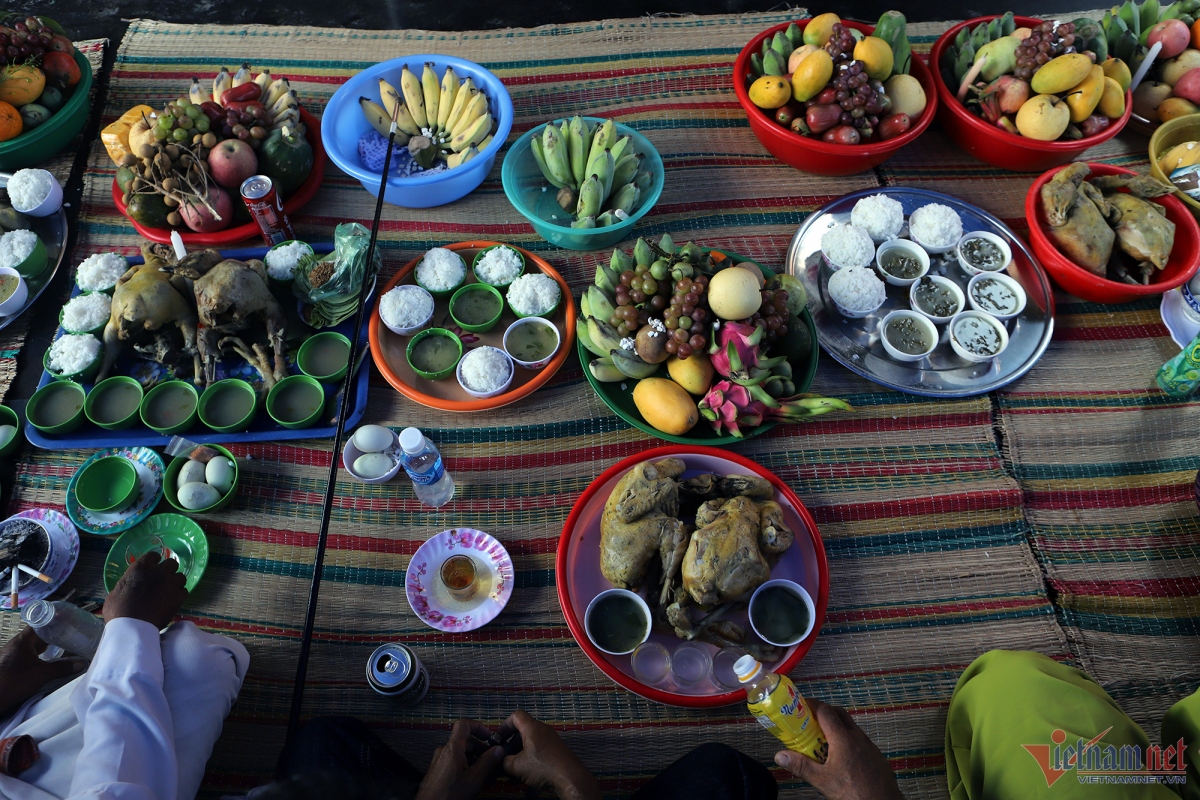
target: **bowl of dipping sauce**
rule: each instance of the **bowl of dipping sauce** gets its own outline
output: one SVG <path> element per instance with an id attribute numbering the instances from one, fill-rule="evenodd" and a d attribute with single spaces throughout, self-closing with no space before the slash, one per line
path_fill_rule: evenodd
<path id="1" fill-rule="evenodd" d="M 928 273 L 930 266 L 929 255 L 924 248 L 909 240 L 901 239 L 891 239 L 882 244 L 877 248 L 876 263 L 882 276 L 889 284 L 907 288 Z"/>
<path id="2" fill-rule="evenodd" d="M 936 324 L 945 324 L 965 307 L 965 296 L 962 290 L 953 280 L 944 277 L 926 275 L 915 282 L 910 288 L 909 296 L 911 308 L 927 317 Z"/>
<path id="3" fill-rule="evenodd" d="M 601 592 L 589 604 L 584 615 L 584 628 L 591 642 L 601 651 L 611 655 L 627 655 L 648 639 L 651 631 L 651 612 L 646 602 L 634 592 L 615 588 Z"/>
<path id="4" fill-rule="evenodd" d="M 86 467 L 77 478 L 75 488 L 76 500 L 86 509 L 99 513 L 118 511 L 126 507 L 136 498 L 140 483 L 136 469 L 129 460 L 121 456 L 109 456 L 97 460 Z"/>
<path id="5" fill-rule="evenodd" d="M 0 457 L 5 457 L 11 454 L 19 446 L 21 427 L 21 421 L 15 411 L 6 406 L 0 405 Z"/>
<path id="6" fill-rule="evenodd" d="M 23 277 L 17 270 L 7 267 L 0 267 L 0 316 L 12 315 L 23 308 L 28 298 L 28 288 Z"/>
<path id="7" fill-rule="evenodd" d="M 984 231 L 973 231 L 963 235 L 956 246 L 956 254 L 959 264 L 966 273 L 973 276 L 982 272 L 995 272 L 1005 269 L 1012 261 L 1011 248 L 1005 240 L 994 234 Z"/>
<path id="8" fill-rule="evenodd" d="M 532 370 L 541 369 L 549 363 L 560 347 L 561 338 L 557 326 L 540 317 L 527 317 L 516 320 L 508 327 L 503 338 L 504 350 L 518 366 Z"/>
<path id="9" fill-rule="evenodd" d="M 999 355 L 1007 347 L 1009 339 L 1006 328 L 1000 321 L 988 314 L 978 311 L 967 310 L 959 313 L 950 322 L 950 342 L 953 350 L 965 360 L 977 363 L 987 361 Z"/>
<path id="10" fill-rule="evenodd" d="M 53 381 L 35 392 L 26 406 L 26 418 L 29 424 L 44 434 L 59 435 L 71 432 L 78 428 L 84 421 L 85 392 L 82 387 L 72 381 Z"/>
<path id="11" fill-rule="evenodd" d="M 136 380 L 127 376 L 113 376 L 102 381 L 94 386 L 88 394 L 84 406 L 84 412 L 87 419 L 97 426 L 109 430 L 121 430 L 131 427 L 138 419 L 138 413 L 144 394 L 141 384 Z"/>
<path id="12" fill-rule="evenodd" d="M 966 293 L 971 308 L 983 312 L 1003 321 L 1014 318 L 1022 312 L 1026 304 L 1026 293 L 1018 282 L 1007 275 L 1000 273 L 983 272 L 972 277 L 968 283 Z"/>
<path id="13" fill-rule="evenodd" d="M 503 297 L 497 289 L 484 283 L 474 283 L 462 287 L 455 292 L 451 298 L 449 308 L 451 316 L 459 327 L 466 331 L 474 333 L 487 333 L 498 323 L 504 307 Z"/>
<path id="14" fill-rule="evenodd" d="M 140 406 L 140 418 L 146 426 L 163 435 L 173 435 L 187 430 L 193 426 L 198 417 L 199 393 L 191 383 L 178 380 L 172 380 L 155 386 L 146 393 Z"/>
<path id="15" fill-rule="evenodd" d="M 406 357 L 409 364 L 419 376 L 428 380 L 441 380 L 453 374 L 462 354 L 462 343 L 458 336 L 444 328 L 432 328 L 420 332 L 411 339 L 406 349 Z"/>
<path id="16" fill-rule="evenodd" d="M 932 321 L 922 314 L 909 310 L 894 310 L 885 316 L 880 326 L 882 343 L 886 352 L 894 359 L 904 362 L 919 361 L 931 353 L 938 344 L 939 338 L 937 329 Z"/>
<path id="17" fill-rule="evenodd" d="M 310 427 L 319 419 L 325 403 L 325 393 L 321 384 L 313 378 L 306 375 L 291 375 L 278 382 L 267 395 L 266 406 L 268 413 L 274 421 L 288 429 L 302 429 Z"/>
<path id="18" fill-rule="evenodd" d="M 257 406 L 257 394 L 248 382 L 238 379 L 224 379 L 209 385 L 200 397 L 198 408 L 198 415 L 202 424 L 216 432 L 225 433 L 241 432 L 247 429 L 253 421 Z"/>
<path id="19" fill-rule="evenodd" d="M 802 641 L 812 632 L 815 622 L 815 605 L 809 593 L 800 585 L 790 580 L 774 579 L 764 583 L 754 591 L 748 606 L 749 621 L 756 634 L 770 644 L 780 647 L 789 647 Z"/>
<path id="20" fill-rule="evenodd" d="M 311 336 L 301 345 L 296 357 L 296 365 L 303 373 L 320 381 L 333 382 L 342 379 L 348 370 L 348 362 L 351 346 L 350 340 L 342 334 L 332 331 L 324 331 Z"/>

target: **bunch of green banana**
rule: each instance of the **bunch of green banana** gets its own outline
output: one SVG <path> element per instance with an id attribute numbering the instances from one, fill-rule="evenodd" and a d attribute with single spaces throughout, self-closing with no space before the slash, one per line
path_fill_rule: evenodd
<path id="1" fill-rule="evenodd" d="M 495 121 L 489 110 L 487 95 L 469 77 L 461 81 L 452 67 L 448 65 L 439 79 L 432 62 L 425 62 L 420 78 L 405 65 L 402 69 L 399 88 L 380 77 L 379 84 L 381 104 L 361 96 L 359 102 L 365 117 L 375 130 L 383 136 L 389 136 L 393 119 L 397 127 L 397 142 L 408 146 L 409 153 L 422 168 L 430 168 L 437 159 L 443 161 L 449 169 L 472 159 L 491 142 Z"/>
<path id="2" fill-rule="evenodd" d="M 677 249 L 670 234 L 664 234 L 657 245 L 639 237 L 631 256 L 618 248 L 613 251 L 609 264 L 597 263 L 594 282 L 582 293 L 576 331 L 578 340 L 597 357 L 588 363 L 587 368 L 595 379 L 604 382 L 612 382 L 650 377 L 658 371 L 660 365 L 647 362 L 638 355 L 633 340 L 622 336 L 624 328 L 618 329 L 621 320 L 615 316 L 615 288 L 620 282 L 620 275 L 627 270 L 643 268 L 657 280 L 677 280 L 695 275 L 709 254 L 691 241 Z"/>
<path id="3" fill-rule="evenodd" d="M 793 22 L 786 29 L 764 39 L 760 52 L 751 54 L 750 59 L 750 68 L 755 79 L 764 75 L 781 76 L 788 74 L 787 64 L 792 51 L 804 44 L 802 30 Z"/>
<path id="4" fill-rule="evenodd" d="M 981 23 L 973 29 L 965 27 L 960 30 L 954 42 L 944 50 L 940 67 L 949 86 L 958 87 L 962 82 L 964 77 L 974 64 L 978 50 L 990 42 L 1013 33 L 1016 27 L 1013 13 L 1011 11 L 986 23 Z"/>
<path id="5" fill-rule="evenodd" d="M 611 120 L 603 120 L 593 126 L 579 116 L 550 123 L 530 134 L 533 157 L 546 180 L 558 189 L 557 202 L 574 219 L 570 227 L 582 229 L 609 226 L 628 219 L 653 181 L 649 172 L 641 169 L 644 156 L 633 151 L 632 140 L 629 136 L 618 137 L 615 123 Z"/>
<path id="6" fill-rule="evenodd" d="M 1114 7 L 1107 11 L 1099 23 L 1107 43 L 1108 54 L 1125 61 L 1135 72 L 1148 51 L 1147 40 L 1150 29 L 1157 23 L 1171 19 L 1177 19 L 1190 27 L 1200 15 L 1200 0 L 1179 0 L 1163 7 L 1158 0 L 1145 0 L 1140 4 L 1127 0 L 1123 5 Z"/>

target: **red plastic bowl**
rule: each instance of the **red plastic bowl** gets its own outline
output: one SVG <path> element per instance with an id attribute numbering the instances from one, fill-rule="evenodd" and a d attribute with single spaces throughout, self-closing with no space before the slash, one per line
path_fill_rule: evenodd
<path id="1" fill-rule="evenodd" d="M 1115 136 L 1129 120 L 1132 110 L 1132 93 L 1126 92 L 1125 114 L 1099 134 L 1077 140 L 1045 142 L 1009 133 L 972 114 L 956 97 L 957 87 L 949 88 L 942 77 L 940 65 L 942 55 L 961 29 L 998 18 L 992 15 L 966 21 L 952 27 L 934 43 L 929 56 L 929 64 L 940 103 L 938 118 L 947 135 L 964 151 L 993 166 L 1016 172 L 1032 172 L 1044 170 L 1076 160 L 1084 151 Z M 1045 20 L 1026 17 L 1015 17 L 1017 27 L 1035 27 Z"/>
<path id="2" fill-rule="evenodd" d="M 299 116 L 306 129 L 305 137 L 313 149 L 313 166 L 309 176 L 293 193 L 284 199 L 284 212 L 292 215 L 310 201 L 320 187 L 327 159 L 320 135 L 320 120 L 301 107 Z M 225 246 L 261 236 L 261 231 L 257 223 L 253 220 L 248 223 L 209 233 L 199 233 L 180 228 L 181 238 L 186 246 L 193 247 Z M 145 226 L 130 220 L 136 230 L 148 240 L 159 243 L 170 243 L 171 228 L 156 228 Z M 122 200 L 122 193 L 114 177 L 112 188 L 113 200 L 119 211 L 128 218 L 127 206 Z M 231 192 L 233 203 L 242 203 L 241 197 L 236 192 Z"/>
<path id="3" fill-rule="evenodd" d="M 1166 267 L 1157 275 L 1157 280 L 1147 285 L 1135 285 L 1109 280 L 1095 274 L 1071 261 L 1059 251 L 1047 233 L 1048 228 L 1040 197 L 1040 190 L 1055 174 L 1065 167 L 1061 166 L 1042 174 L 1033 184 L 1027 193 L 1025 211 L 1029 224 L 1031 247 L 1042 265 L 1060 287 L 1078 297 L 1096 303 L 1125 303 L 1144 296 L 1161 294 L 1182 285 L 1192 277 L 1200 266 L 1200 225 L 1182 202 L 1172 194 L 1153 199 L 1165 208 L 1168 219 L 1176 225 L 1174 245 Z M 1136 175 L 1133 171 L 1105 164 L 1088 162 L 1092 175 Z"/>
<path id="4" fill-rule="evenodd" d="M 915 140 L 930 124 L 937 110 L 938 98 L 930 71 L 916 55 L 912 59 L 911 74 L 921 83 L 928 101 L 925 110 L 906 133 L 890 140 L 858 145 L 841 145 L 799 135 L 777 124 L 768 112 L 755 106 L 749 99 L 746 82 L 750 74 L 750 56 L 760 50 L 763 40 L 787 28 L 790 23 L 782 23 L 759 34 L 744 47 L 736 59 L 733 74 L 734 89 L 756 137 L 774 157 L 802 171 L 827 176 L 841 176 L 863 172 L 883 163 L 901 148 Z M 875 27 L 845 20 L 842 24 L 867 34 L 872 33 Z M 802 29 L 806 27 L 808 20 L 800 20 L 795 23 Z"/>

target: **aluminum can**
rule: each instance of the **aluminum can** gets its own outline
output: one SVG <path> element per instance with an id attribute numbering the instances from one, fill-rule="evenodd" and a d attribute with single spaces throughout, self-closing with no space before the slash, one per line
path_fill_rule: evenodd
<path id="1" fill-rule="evenodd" d="M 390 643 L 381 646 L 373 652 L 366 667 L 366 674 L 368 682 L 377 693 L 390 697 L 402 706 L 411 706 L 420 702 L 427 693 L 429 686 L 428 672 L 411 648 L 401 643 Z"/>
<path id="2" fill-rule="evenodd" d="M 240 194 L 251 215 L 259 226 L 266 244 L 270 246 L 295 239 L 294 231 L 283 208 L 282 200 L 271 178 L 265 175 L 255 175 L 245 180 L 240 186 Z"/>

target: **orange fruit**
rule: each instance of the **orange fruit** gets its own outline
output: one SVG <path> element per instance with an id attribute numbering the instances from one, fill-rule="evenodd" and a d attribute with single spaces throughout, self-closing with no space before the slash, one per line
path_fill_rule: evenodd
<path id="1" fill-rule="evenodd" d="M 1191 46 L 1200 50 L 1200 18 L 1191 25 Z"/>
<path id="2" fill-rule="evenodd" d="M 10 140 L 21 134 L 23 129 L 23 122 L 19 112 L 13 105 L 7 102 L 0 101 L 0 142 Z"/>

